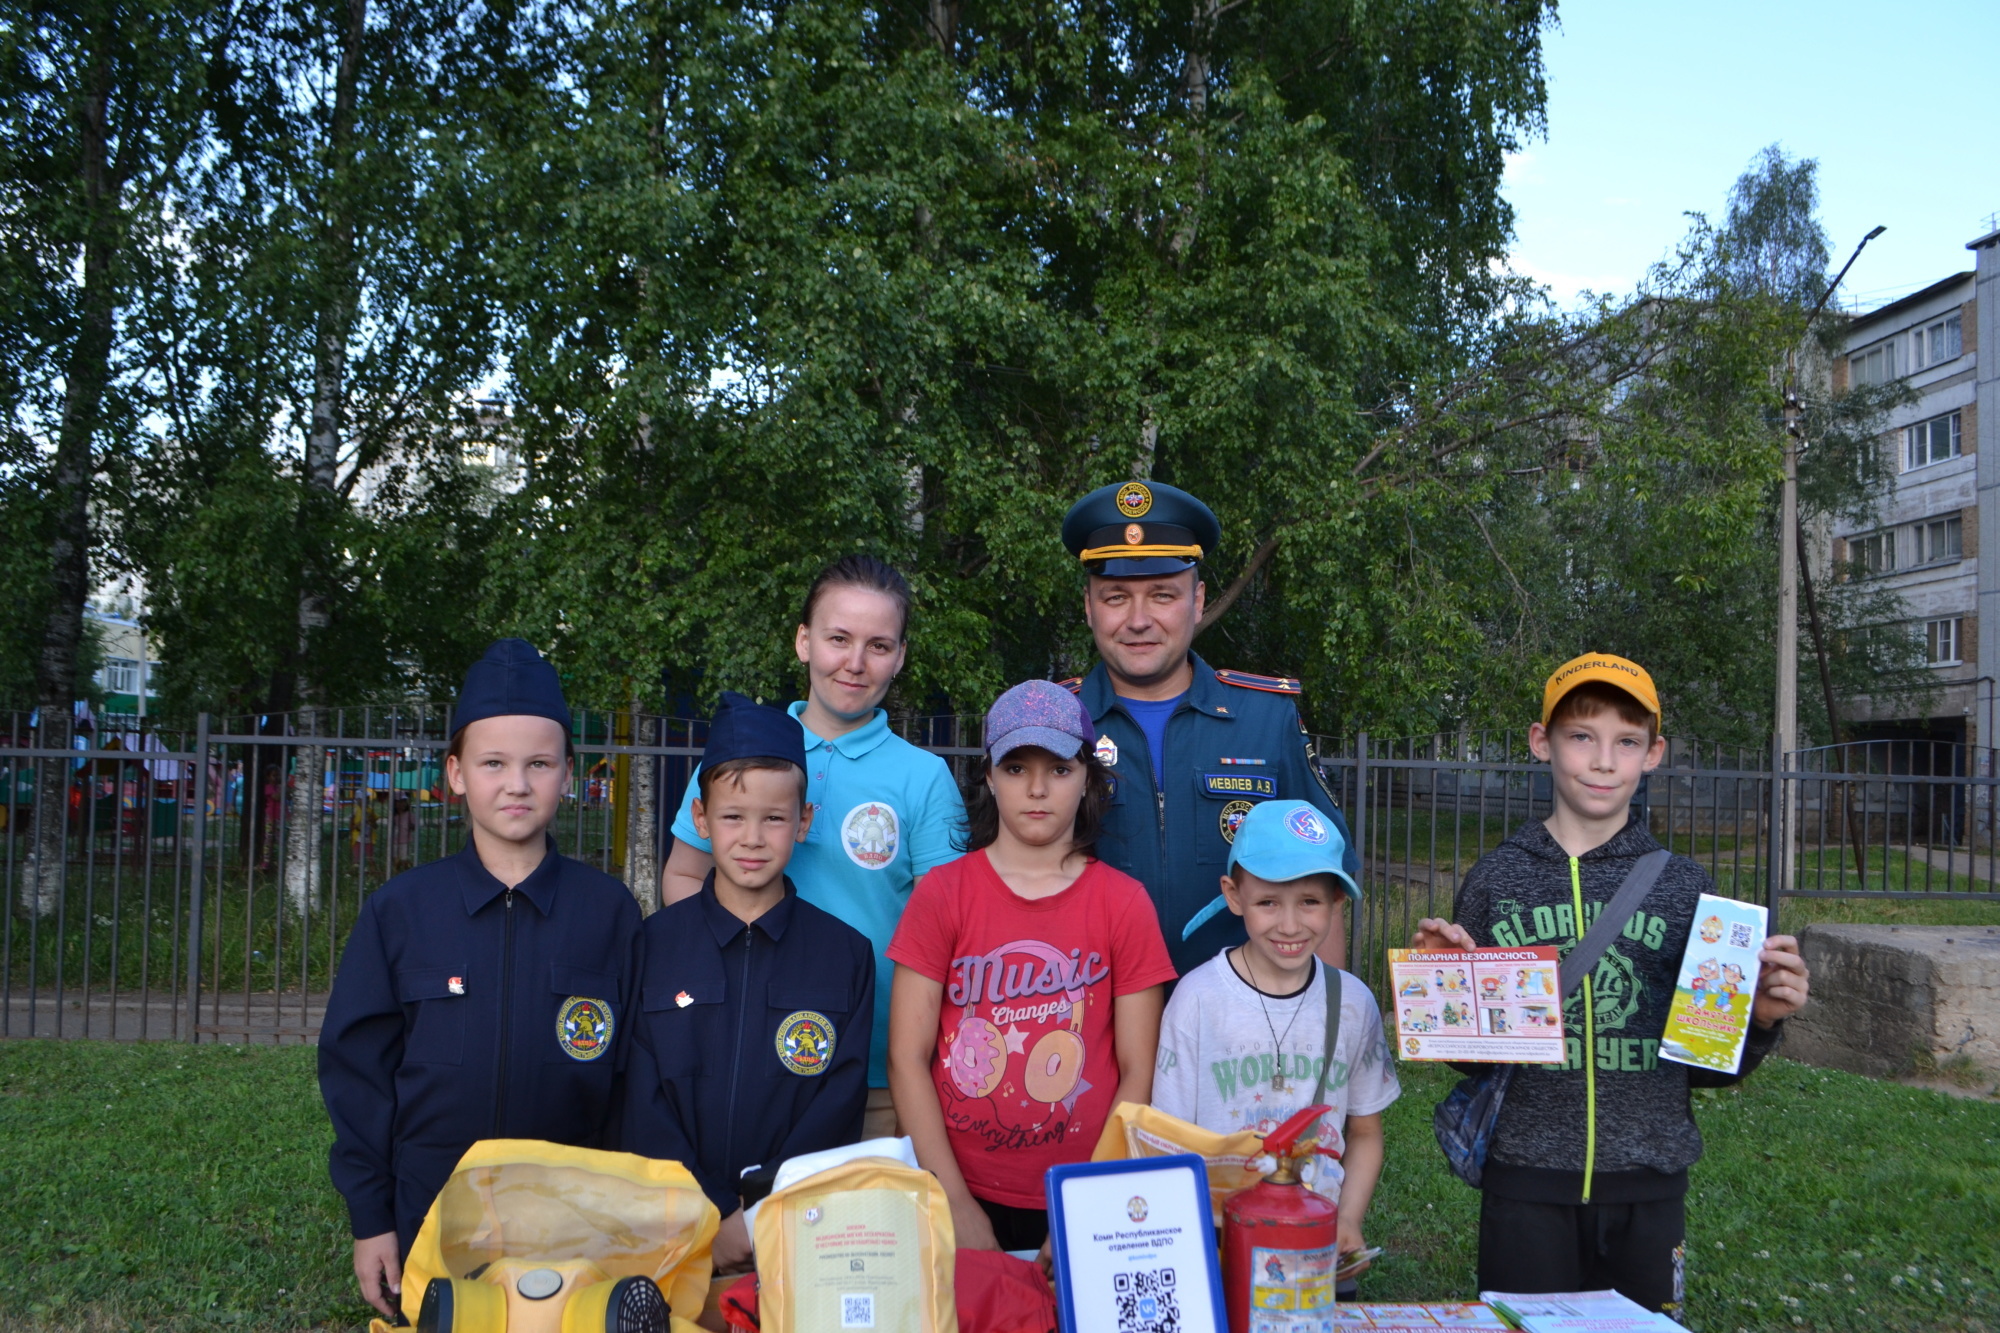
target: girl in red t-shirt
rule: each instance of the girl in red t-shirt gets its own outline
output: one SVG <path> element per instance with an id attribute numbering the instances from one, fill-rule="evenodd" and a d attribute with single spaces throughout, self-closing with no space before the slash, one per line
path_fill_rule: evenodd
<path id="1" fill-rule="evenodd" d="M 1095 859 L 1092 852 L 1109 790 L 1109 777 L 1089 749 L 1092 723 L 1077 697 L 1050 681 L 1017 684 L 997 700 L 986 720 L 987 760 L 968 802 L 968 856 L 932 870 L 915 888 L 887 954 L 895 961 L 889 1040 L 889 1077 L 897 1115 L 923 1166 L 937 1176 L 951 1202 L 957 1243 L 962 1248 L 1024 1250 L 1044 1247 L 1048 1232 L 1043 1179 L 1049 1166 L 1087 1160 L 1116 1102 L 1149 1102 L 1165 983 L 1175 977 L 1150 898 L 1137 881 Z"/>

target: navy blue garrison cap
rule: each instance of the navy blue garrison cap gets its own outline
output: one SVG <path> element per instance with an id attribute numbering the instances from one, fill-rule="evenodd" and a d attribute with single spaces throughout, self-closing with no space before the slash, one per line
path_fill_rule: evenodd
<path id="1" fill-rule="evenodd" d="M 720 708 L 710 724 L 708 740 L 702 756 L 703 768 L 711 769 L 728 761 L 751 758 L 774 759 L 793 764 L 803 772 L 807 766 L 802 726 L 784 710 L 757 703 L 736 691 L 723 691 Z"/>
<path id="2" fill-rule="evenodd" d="M 1138 577 L 1171 574 L 1193 568 L 1199 559 L 1213 554 L 1220 541 L 1220 525 L 1214 513 L 1200 500 L 1170 484 L 1136 480 L 1104 486 L 1083 497 L 1069 510 L 1062 527 L 1062 542 L 1090 573 L 1108 577 Z"/>
<path id="3" fill-rule="evenodd" d="M 468 669 L 453 716 L 453 735 L 475 721 L 498 716 L 522 715 L 548 718 L 562 725 L 566 737 L 572 729 L 572 720 L 556 672 L 532 645 L 519 638 L 504 638 L 491 644 L 482 658 Z"/>

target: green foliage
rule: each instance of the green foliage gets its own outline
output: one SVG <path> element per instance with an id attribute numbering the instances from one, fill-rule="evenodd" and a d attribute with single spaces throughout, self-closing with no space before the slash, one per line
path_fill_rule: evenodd
<path id="1" fill-rule="evenodd" d="M 1501 265 L 1512 219 L 1498 190 L 1504 153 L 1542 126 L 1541 33 L 1552 8 L 1529 0 L 1371 5 L 881 5 L 819 0 L 768 8 L 553 0 L 497 7 L 374 0 L 354 42 L 345 4 L 249 4 L 210 55 L 202 150 L 162 197 L 175 225 L 134 231 L 132 301 L 119 337 L 132 401 L 163 427 L 108 455 L 107 567 L 143 575 L 172 708 L 252 711 L 446 691 L 488 637 L 517 631 L 552 650 L 579 700 L 651 700 L 655 681 L 702 703 L 726 686 L 782 697 L 797 686 L 790 636 L 803 586 L 829 558 L 866 548 L 906 568 L 920 595 L 897 709 L 977 711 L 1009 680 L 1088 668 L 1079 575 L 1055 535 L 1072 498 L 1109 480 L 1150 476 L 1202 494 L 1224 520 L 1200 651 L 1218 664 L 1302 676 L 1315 730 L 1416 733 L 1529 719 L 1546 670 L 1588 646 L 1628 653 L 1655 669 L 1679 732 L 1760 745 L 1770 729 L 1770 633 L 1775 607 L 1778 368 L 1827 269 L 1811 164 L 1768 149 L 1737 184 L 1723 228 L 1697 220 L 1680 252 L 1625 296 L 1559 315 Z M 1890 394 L 1811 399 L 1802 491 L 1808 519 L 1866 513 L 1885 481 L 1873 439 Z M 1820 588 L 1839 689 L 1921 692 L 1907 638 L 1859 632 L 1899 613 L 1865 585 Z M 316 479 L 307 441 L 316 405 L 330 406 L 342 452 Z M 473 442 L 501 443 L 524 463 L 519 489 L 464 457 Z M 29 402 L 35 356 L 0 352 L 0 396 Z M 0 279 L 27 294 L 58 268 L 9 257 Z M 31 628 L 38 582 L 27 576 L 1 614 Z M 27 487 L 7 499 L 7 532 L 36 531 Z M 27 478 L 36 450 L 24 424 L 4 476 Z M 502 374 L 511 411 L 468 411 Z M 313 597 L 328 623 L 299 629 Z"/>

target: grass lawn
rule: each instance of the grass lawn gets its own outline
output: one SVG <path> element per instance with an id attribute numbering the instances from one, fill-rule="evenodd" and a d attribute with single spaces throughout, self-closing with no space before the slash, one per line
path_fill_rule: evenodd
<path id="1" fill-rule="evenodd" d="M 30 1330 L 358 1328 L 366 1315 L 353 1296 L 344 1216 L 324 1174 L 328 1130 L 316 1096 L 311 1049 L 0 1042 L 0 1328 Z M 1689 1233 L 1690 1324 L 1709 1333 L 1743 1329 L 2000 1329 L 2000 1103 L 1963 1100 L 1774 1060 L 1742 1088 L 1697 1098 L 1709 1155 L 1696 1170 Z M 1477 1196 L 1448 1175 L 1430 1138 L 1429 1111 L 1450 1080 L 1426 1068 L 1404 1066 L 1405 1096 L 1388 1115 L 1389 1160 L 1368 1233 L 1391 1252 L 1363 1282 L 1366 1299 L 1445 1298 L 1471 1293 Z"/>

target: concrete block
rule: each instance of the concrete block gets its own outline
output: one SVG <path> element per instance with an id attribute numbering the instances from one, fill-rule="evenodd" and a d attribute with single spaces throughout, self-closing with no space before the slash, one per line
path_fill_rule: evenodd
<path id="1" fill-rule="evenodd" d="M 1876 1077 L 1896 1077 L 1913 1072 L 1920 1050 L 1939 1063 L 1961 1057 L 2000 1074 L 2000 926 L 1922 927 L 1877 925 L 1817 924 L 1804 930 L 1799 945 L 1811 972 L 1809 1004 L 1789 1024 L 1783 1052 L 1792 1059 Z"/>

